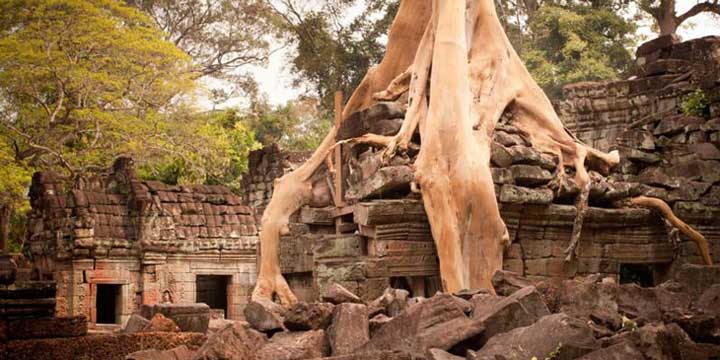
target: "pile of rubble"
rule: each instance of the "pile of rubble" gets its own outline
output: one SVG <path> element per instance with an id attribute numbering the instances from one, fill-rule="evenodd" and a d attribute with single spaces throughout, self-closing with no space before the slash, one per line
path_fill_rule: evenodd
<path id="1" fill-rule="evenodd" d="M 410 297 L 407 290 L 388 288 L 382 296 L 367 303 L 339 285 L 329 286 L 319 302 L 300 302 L 287 309 L 273 303 L 252 302 L 245 310 L 246 322 L 231 322 L 217 328 L 195 353 L 185 348 L 132 354 L 127 359 L 183 359 L 204 360 L 227 359 L 286 360 L 323 358 L 336 360 L 375 359 L 383 360 L 522 359 L 715 359 L 720 353 L 720 266 L 684 265 L 675 272 L 673 279 L 656 287 L 645 288 L 632 284 L 618 285 L 613 279 L 594 276 L 563 282 L 560 286 L 533 282 L 510 272 L 497 272 L 493 280 L 498 295 L 482 290 L 448 294 L 439 292 L 430 298 Z"/>

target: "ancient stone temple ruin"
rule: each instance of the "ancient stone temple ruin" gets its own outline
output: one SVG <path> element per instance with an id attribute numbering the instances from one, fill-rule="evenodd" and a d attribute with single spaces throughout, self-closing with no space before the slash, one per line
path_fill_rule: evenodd
<path id="1" fill-rule="evenodd" d="M 505 253 L 504 268 L 537 280 L 570 278 L 597 273 L 648 286 L 664 281 L 671 265 L 683 262 L 703 263 L 695 244 L 676 234 L 655 211 L 616 205 L 629 197 L 644 195 L 666 200 L 677 215 L 704 234 L 710 244 L 710 251 L 716 262 L 720 257 L 720 99 L 720 37 L 710 37 L 679 43 L 667 36 L 640 46 L 638 53 L 638 76 L 630 80 L 574 84 L 565 87 L 565 98 L 560 105 L 562 115 L 569 129 L 591 145 L 605 150 L 620 149 L 622 163 L 610 174 L 591 173 L 593 180 L 590 196 L 590 205 L 575 256 L 570 260 L 565 252 L 569 245 L 576 211 L 573 201 L 579 190 L 571 180 L 557 186 L 552 181 L 558 159 L 534 150 L 523 133 L 512 125 L 512 106 L 508 109 L 495 134 L 492 157 L 492 171 L 502 216 L 509 230 L 512 244 Z M 343 169 L 344 206 L 320 208 L 304 207 L 297 215 L 291 227 L 292 234 L 281 239 L 281 265 L 291 287 L 300 297 L 314 293 L 306 286 L 313 284 L 315 293 L 335 281 L 366 299 L 373 299 L 389 286 L 407 288 L 414 296 L 430 295 L 440 288 L 434 246 L 420 196 L 412 191 L 412 164 L 417 152 L 411 149 L 406 156 L 396 156 L 385 166 L 380 159 L 383 150 L 364 145 L 342 147 L 346 165 Z M 405 112 L 402 99 L 397 102 L 381 102 L 344 120 L 336 140 L 352 139 L 367 133 L 391 135 L 397 132 Z M 682 107 L 688 96 L 698 91 L 708 95 L 702 116 L 685 115 Z"/>
<path id="2" fill-rule="evenodd" d="M 30 196 L 33 209 L 25 245 L 34 262 L 34 270 L 38 278 L 55 280 L 57 284 L 57 313 L 62 316 L 85 315 L 92 324 L 122 324 L 143 304 L 204 302 L 214 309 L 222 310 L 227 318 L 239 318 L 255 280 L 257 231 L 252 207 L 243 204 L 243 199 L 222 186 L 174 186 L 155 181 L 139 181 L 129 158 L 119 158 L 107 174 L 82 179 L 71 184 L 52 173 L 36 173 L 33 179 Z"/>
<path id="3" fill-rule="evenodd" d="M 678 216 L 706 236 L 714 261 L 720 260 L 720 102 L 720 37 L 710 37 L 677 44 L 665 36 L 638 49 L 638 76 L 630 80 L 567 85 L 559 109 L 565 123 L 582 140 L 603 150 L 620 149 L 622 164 L 609 174 L 590 173 L 593 179 L 587 215 L 575 256 L 566 256 L 576 213 L 573 201 L 579 190 L 571 180 L 553 184 L 558 159 L 534 150 L 523 133 L 512 125 L 512 106 L 496 131 L 492 157 L 492 171 L 501 212 L 513 242 L 505 253 L 504 268 L 536 280 L 557 280 L 596 274 L 649 286 L 662 282 L 673 265 L 684 262 L 703 263 L 695 244 L 672 230 L 652 210 L 616 206 L 631 196 L 646 195 L 666 200 Z M 85 314 L 92 323 L 122 323 L 143 304 L 204 302 L 233 319 L 241 318 L 256 278 L 256 248 L 260 217 L 272 194 L 273 180 L 302 163 L 309 154 L 284 152 L 274 145 L 252 153 L 242 197 L 221 186 L 177 186 L 137 179 L 130 159 L 119 159 L 107 173 L 70 184 L 51 173 L 35 174 L 31 191 L 33 208 L 26 246 L 33 259 L 37 277 L 57 281 L 57 313 L 71 315 Z M 383 165 L 380 150 L 367 145 L 342 145 L 342 205 L 332 204 L 334 185 L 327 173 L 315 179 L 328 193 L 324 199 L 293 214 L 288 232 L 281 240 L 281 268 L 293 291 L 301 300 L 313 300 L 332 283 L 338 283 L 364 299 L 374 299 L 390 286 L 407 289 L 415 296 L 429 296 L 441 289 L 435 248 L 421 198 L 414 190 L 412 164 L 417 152 L 413 149 Z M 402 98 L 396 102 L 381 102 L 344 120 L 337 141 L 371 133 L 386 135 L 397 133 L 406 110 Z M 704 117 L 684 115 L 682 106 L 688 95 L 699 90 L 708 95 Z"/>

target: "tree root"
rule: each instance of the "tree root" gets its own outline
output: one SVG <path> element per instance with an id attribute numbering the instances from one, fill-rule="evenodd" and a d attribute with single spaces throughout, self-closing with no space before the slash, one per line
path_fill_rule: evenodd
<path id="1" fill-rule="evenodd" d="M 627 200 L 617 205 L 624 206 L 639 207 L 651 209 L 657 211 L 665 220 L 695 243 L 702 258 L 706 265 L 713 265 L 708 243 L 704 236 L 695 230 L 676 216 L 668 204 L 663 200 L 655 198 L 643 196 L 639 196 Z"/>
<path id="2" fill-rule="evenodd" d="M 322 143 L 307 162 L 298 168 L 274 181 L 273 195 L 263 214 L 259 238 L 260 262 L 256 286 L 252 295 L 252 300 L 272 300 L 276 294 L 282 304 L 287 305 L 294 303 L 296 299 L 282 275 L 279 264 L 279 241 L 281 236 L 288 233 L 289 217 L 312 199 L 312 178 L 317 169 L 325 162 L 335 145 L 335 138 L 338 128 L 333 128 L 324 139 Z M 372 68 L 366 75 L 345 106 L 341 118 L 345 119 L 351 114 L 367 107 L 373 103 L 372 94 L 387 88 L 389 83 L 410 66 L 412 59 L 408 55 L 416 52 L 423 35 L 423 31 L 431 15 L 431 9 L 426 0 L 403 0 L 389 32 L 386 54 L 380 64 Z M 328 165 L 329 171 L 340 171 Z"/>
<path id="3" fill-rule="evenodd" d="M 576 216 L 569 245 L 564 251 L 566 256 L 565 261 L 572 261 L 576 255 L 576 250 L 579 242 L 584 221 L 588 207 L 588 201 L 591 184 L 589 183 L 582 187 L 576 202 Z"/>

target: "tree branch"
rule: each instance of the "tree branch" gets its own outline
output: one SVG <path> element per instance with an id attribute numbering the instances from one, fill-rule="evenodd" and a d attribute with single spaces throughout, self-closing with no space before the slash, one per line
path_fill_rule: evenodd
<path id="1" fill-rule="evenodd" d="M 697 15 L 703 12 L 711 12 L 720 15 L 720 4 L 718 4 L 718 0 L 711 1 L 713 2 L 707 1 L 708 2 L 699 3 L 695 5 L 685 13 L 677 17 L 676 18 L 677 24 L 679 25 L 683 22 L 689 18 Z"/>

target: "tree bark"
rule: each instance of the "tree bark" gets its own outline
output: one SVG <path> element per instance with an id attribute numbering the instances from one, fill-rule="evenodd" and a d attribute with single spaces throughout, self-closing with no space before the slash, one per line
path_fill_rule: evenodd
<path id="1" fill-rule="evenodd" d="M 12 213 L 12 207 L 8 204 L 2 204 L 0 207 L 0 253 L 8 253 L 9 240 L 10 220 Z"/>
<path id="2" fill-rule="evenodd" d="M 288 305 L 294 303 L 296 299 L 282 275 L 279 266 L 279 240 L 281 235 L 287 234 L 290 215 L 312 200 L 312 176 L 325 162 L 330 151 L 334 148 L 337 128 L 332 128 L 309 160 L 297 169 L 276 180 L 273 189 L 273 195 L 262 216 L 260 237 L 260 262 L 257 282 L 252 297 L 255 301 L 271 299 L 276 295 L 282 303 Z M 412 56 L 407 54 L 414 54 L 423 35 L 423 31 L 431 14 L 429 2 L 422 0 L 403 0 L 399 9 L 398 14 L 389 31 L 386 54 L 380 64 L 370 69 L 343 109 L 342 120 L 357 111 L 364 109 L 373 103 L 372 95 L 387 88 L 391 81 L 406 70 L 412 61 Z"/>
<path id="3" fill-rule="evenodd" d="M 424 0 L 403 0 L 390 32 L 387 54 L 378 67 L 370 70 L 347 104 L 343 117 L 368 106 L 376 99 L 393 99 L 408 90 L 408 110 L 399 132 L 393 136 L 367 134 L 340 143 L 366 143 L 376 147 L 386 147 L 383 157 L 390 160 L 397 151 L 408 148 L 413 133 L 419 127 L 421 142 L 420 151 L 415 162 L 415 180 L 420 188 L 440 263 L 440 274 L 445 292 L 479 288 L 493 289 L 491 280 L 494 273 L 502 267 L 503 248 L 509 243 L 508 233 L 499 211 L 490 170 L 491 143 L 497 122 L 508 107 L 513 109 L 513 125 L 525 132 L 533 147 L 541 152 L 553 154 L 559 158 L 557 177 L 561 182 L 567 168 L 574 168 L 574 180 L 584 192 L 577 202 L 578 211 L 571 242 L 578 243 L 590 186 L 589 168 L 605 174 L 620 161 L 618 152 L 604 153 L 582 143 L 565 128 L 542 90 L 532 78 L 510 43 L 497 16 L 493 0 L 432 0 L 432 9 Z M 311 159 L 297 170 L 276 181 L 273 197 L 263 216 L 261 235 L 261 266 L 254 298 L 267 299 L 277 293 L 284 304 L 295 300 L 279 270 L 277 250 L 279 235 L 287 231 L 288 216 L 307 203 L 312 192 L 310 179 L 333 147 L 337 129 L 333 129 Z"/>

